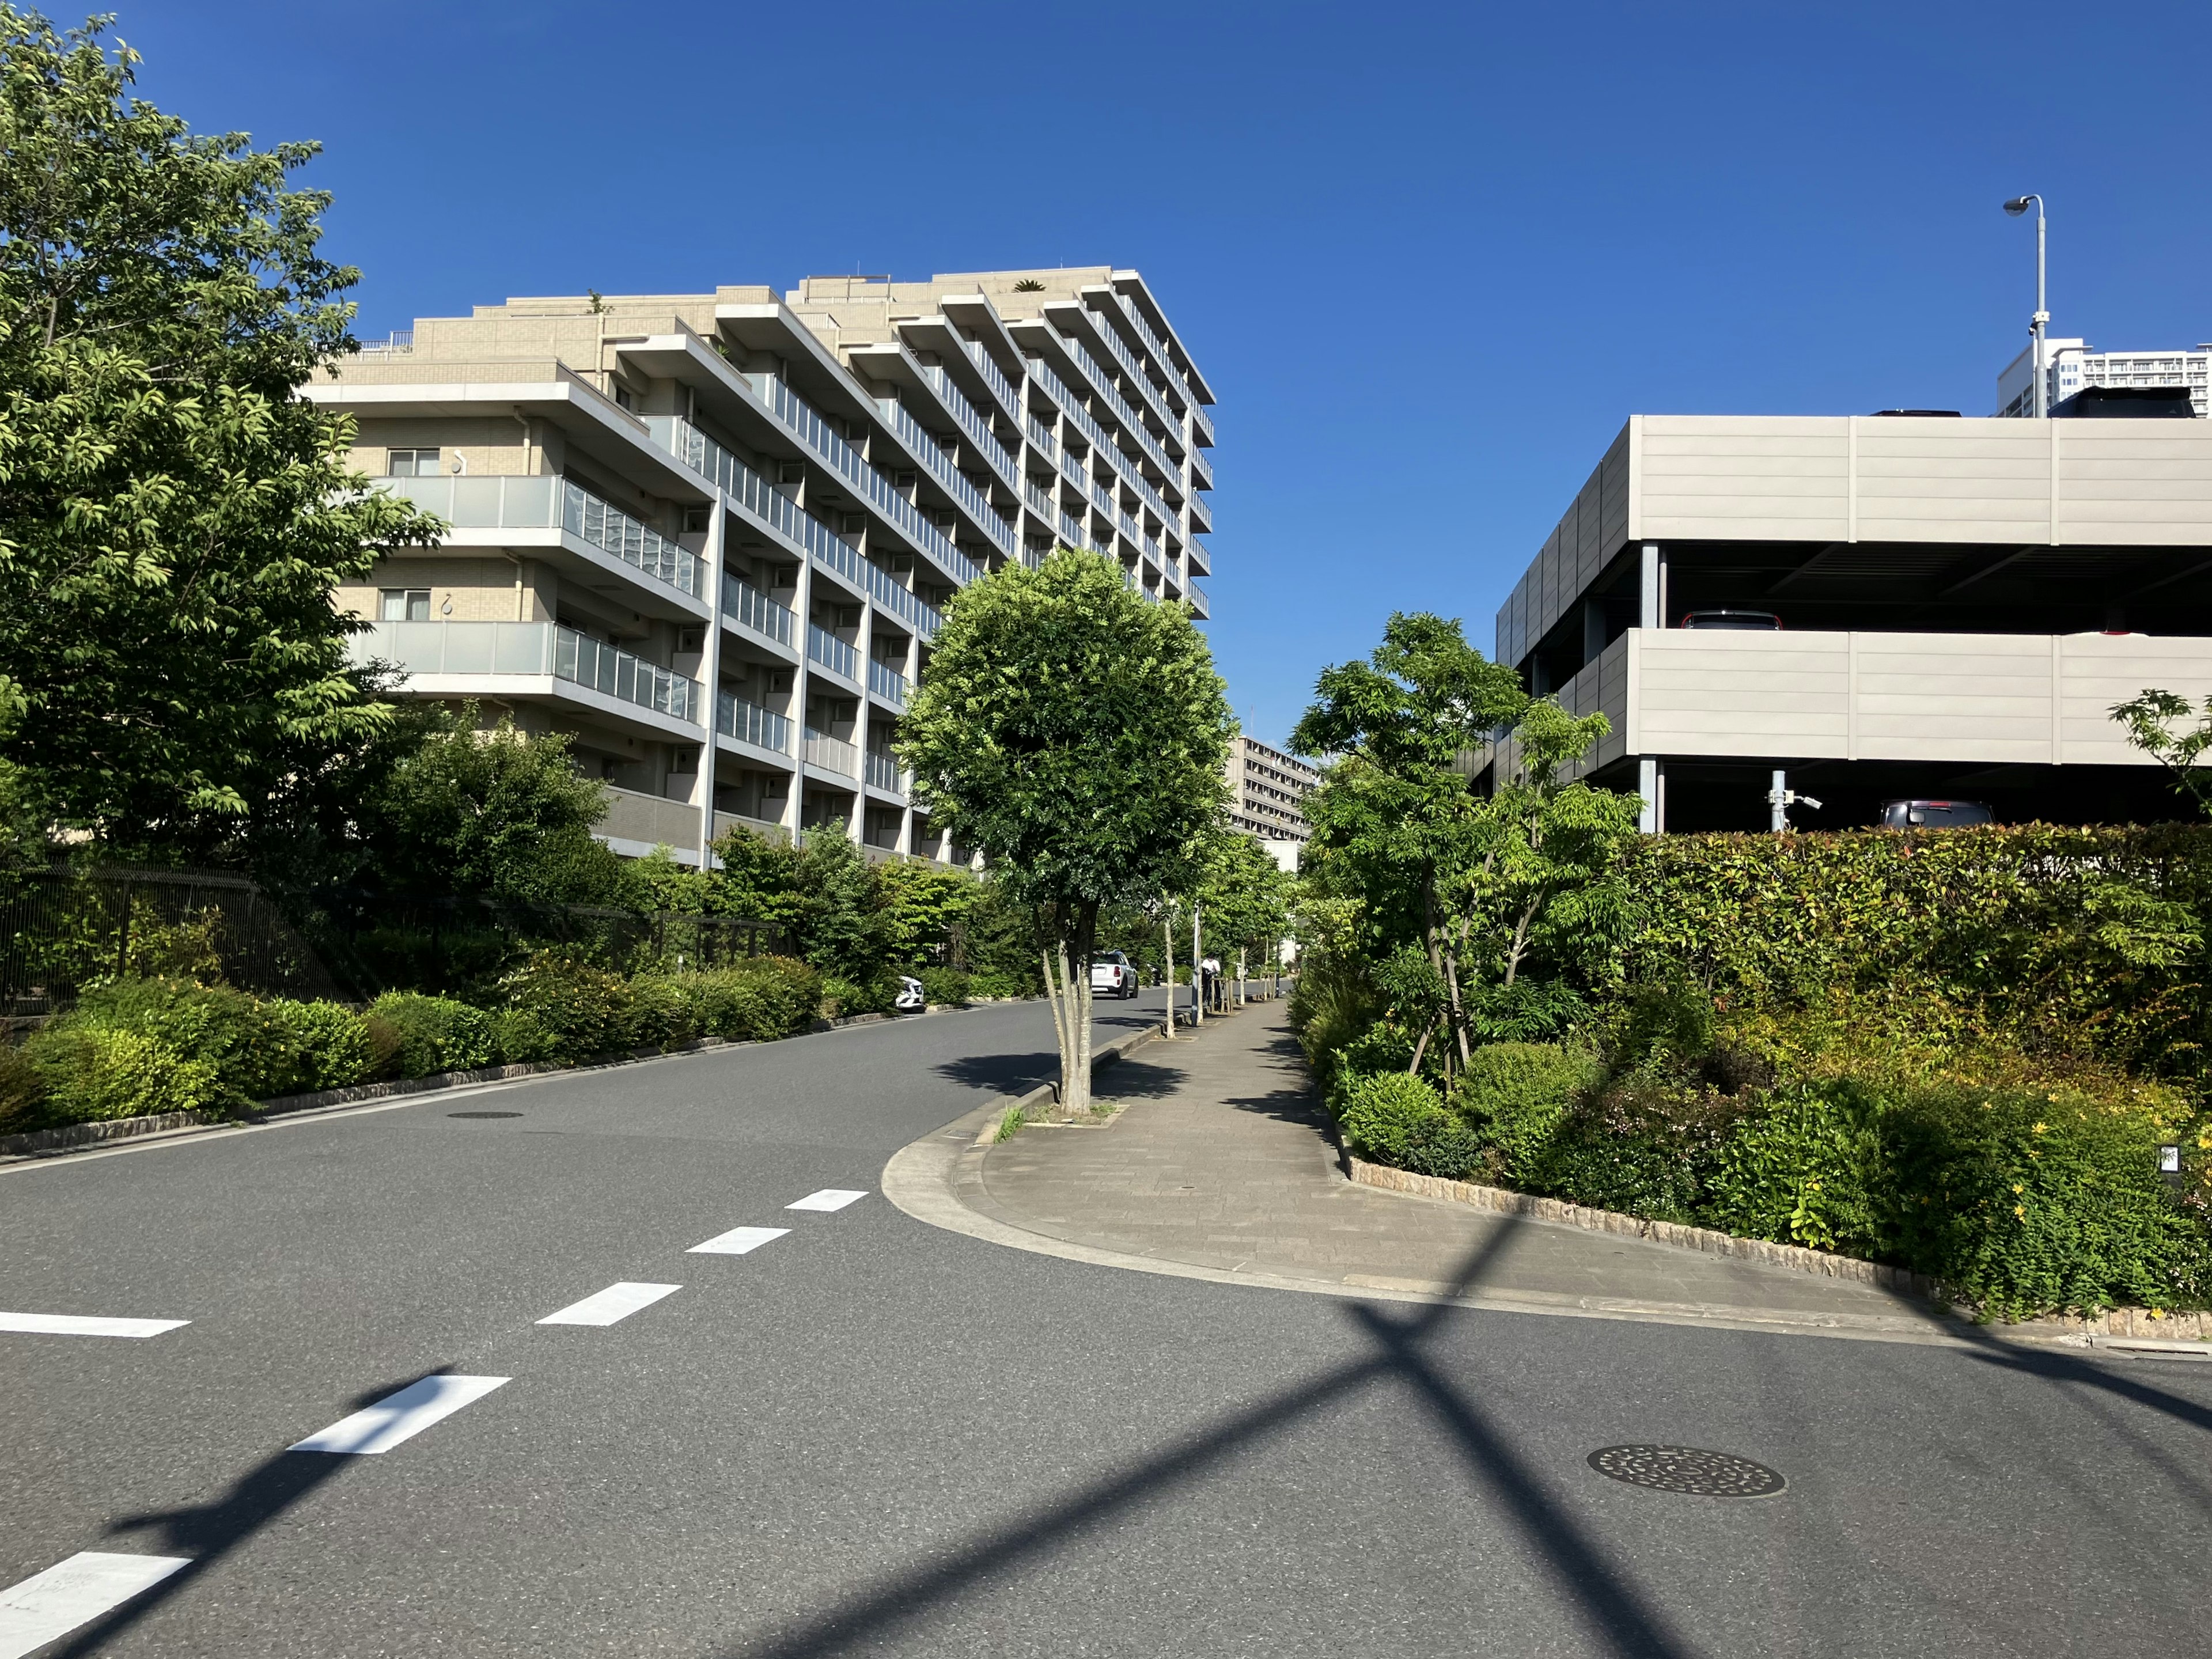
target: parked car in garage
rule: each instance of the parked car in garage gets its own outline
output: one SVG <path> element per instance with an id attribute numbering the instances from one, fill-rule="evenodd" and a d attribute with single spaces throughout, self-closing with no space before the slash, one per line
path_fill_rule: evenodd
<path id="1" fill-rule="evenodd" d="M 1929 799 L 1900 799 L 1883 802 L 1879 822 L 1881 826 L 1900 829 L 1964 827 L 1994 823 L 1993 810 L 1985 804 L 1968 801 Z"/>
<path id="2" fill-rule="evenodd" d="M 1091 989 L 1094 995 L 1105 994 L 1127 999 L 1136 997 L 1139 989 L 1138 971 L 1121 951 L 1111 951 L 1094 955 L 1091 966 Z"/>
<path id="3" fill-rule="evenodd" d="M 1696 629 L 1747 631 L 1780 631 L 1784 626 L 1778 616 L 1772 612 L 1730 609 L 1695 610 L 1686 613 L 1680 624 L 1683 629 Z"/>

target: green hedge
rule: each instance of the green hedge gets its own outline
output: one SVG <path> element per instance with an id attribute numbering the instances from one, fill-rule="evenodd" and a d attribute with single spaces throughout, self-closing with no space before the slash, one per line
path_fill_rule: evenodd
<path id="1" fill-rule="evenodd" d="M 387 993 L 359 1014 L 334 1003 L 259 1000 L 231 988 L 175 979 L 122 979 L 86 994 L 74 1010 L 49 1022 L 18 1048 L 0 1047 L 0 1133 L 185 1109 L 232 1110 L 281 1095 L 501 1064 L 544 1061 L 568 1064 L 641 1047 L 673 1046 L 708 1034 L 738 1041 L 770 1041 L 807 1030 L 823 1007 L 823 978 L 804 963 L 769 957 L 708 970 L 623 978 L 556 954 L 533 957 L 501 981 L 494 1007 L 415 993 Z"/>

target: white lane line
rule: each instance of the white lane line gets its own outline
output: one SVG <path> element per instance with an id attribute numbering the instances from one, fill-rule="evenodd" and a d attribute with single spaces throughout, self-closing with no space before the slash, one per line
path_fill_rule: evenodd
<path id="1" fill-rule="evenodd" d="M 289 1446 L 287 1450 L 366 1455 L 384 1453 L 512 1380 L 508 1377 L 439 1374 L 423 1378 L 343 1419 L 315 1435 Z"/>
<path id="2" fill-rule="evenodd" d="M 857 1190 L 830 1188 L 817 1191 L 786 1206 L 789 1210 L 826 1212 L 839 1211 L 868 1194 L 866 1190 Z"/>
<path id="3" fill-rule="evenodd" d="M 10 1332 L 146 1339 L 185 1326 L 190 1321 L 106 1317 L 46 1314 L 0 1312 L 0 1332 Z"/>
<path id="4" fill-rule="evenodd" d="M 540 1325 L 609 1326 L 681 1289 L 678 1285 L 633 1282 L 619 1282 L 537 1322 Z"/>
<path id="5" fill-rule="evenodd" d="M 146 1590 L 190 1564 L 190 1559 L 88 1552 L 80 1553 L 0 1592 L 0 1659 L 21 1659 Z"/>
<path id="6" fill-rule="evenodd" d="M 739 1226 L 690 1248 L 687 1254 L 708 1254 L 745 1255 L 775 1239 L 787 1235 L 789 1229 L 752 1226 Z"/>

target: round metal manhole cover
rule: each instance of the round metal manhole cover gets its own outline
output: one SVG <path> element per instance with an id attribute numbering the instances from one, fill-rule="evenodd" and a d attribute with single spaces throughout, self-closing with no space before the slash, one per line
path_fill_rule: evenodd
<path id="1" fill-rule="evenodd" d="M 521 1112 L 501 1110 L 465 1110 L 452 1112 L 447 1115 L 450 1118 L 463 1119 L 501 1119 L 518 1118 L 523 1115 Z"/>
<path id="2" fill-rule="evenodd" d="M 1778 1472 L 1757 1462 L 1728 1454 L 1687 1447 L 1647 1444 L 1626 1444 L 1604 1447 L 1590 1454 L 1586 1462 L 1601 1474 L 1626 1484 L 1667 1492 L 1714 1498 L 1755 1498 L 1773 1495 L 1785 1489 L 1784 1478 Z"/>

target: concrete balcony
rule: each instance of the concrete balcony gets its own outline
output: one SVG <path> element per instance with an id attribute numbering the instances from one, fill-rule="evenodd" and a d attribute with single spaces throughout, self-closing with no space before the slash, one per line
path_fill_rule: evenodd
<path id="1" fill-rule="evenodd" d="M 894 757 L 887 753 L 871 750 L 865 755 L 865 782 L 870 789 L 896 797 L 902 803 L 910 792 L 911 775 L 899 768 Z"/>
<path id="2" fill-rule="evenodd" d="M 807 631 L 806 654 L 820 672 L 841 680 L 856 693 L 861 689 L 860 658 L 855 647 L 822 628 L 810 623 Z"/>
<path id="3" fill-rule="evenodd" d="M 550 622 L 379 622 L 349 642 L 356 662 L 381 659 L 404 671 L 404 692 L 429 696 L 550 700 L 581 708 L 656 738 L 703 740 L 704 696 L 698 682 L 637 658 L 632 653 Z"/>
<path id="4" fill-rule="evenodd" d="M 788 608 L 771 599 L 740 578 L 725 574 L 723 580 L 723 621 L 757 639 L 778 647 L 795 661 L 796 614 Z"/>
<path id="5" fill-rule="evenodd" d="M 852 744 L 808 728 L 804 731 L 804 760 L 810 768 L 832 775 L 836 781 L 849 785 L 858 781 L 860 770 L 859 749 Z"/>
<path id="6" fill-rule="evenodd" d="M 791 723 L 787 718 L 726 690 L 718 696 L 716 726 L 719 737 L 730 742 L 741 754 L 748 750 L 789 762 L 792 750 Z"/>
<path id="7" fill-rule="evenodd" d="M 910 682 L 898 671 L 882 662 L 871 659 L 867 665 L 868 689 L 871 694 L 894 708 L 903 711 L 913 689 Z"/>

